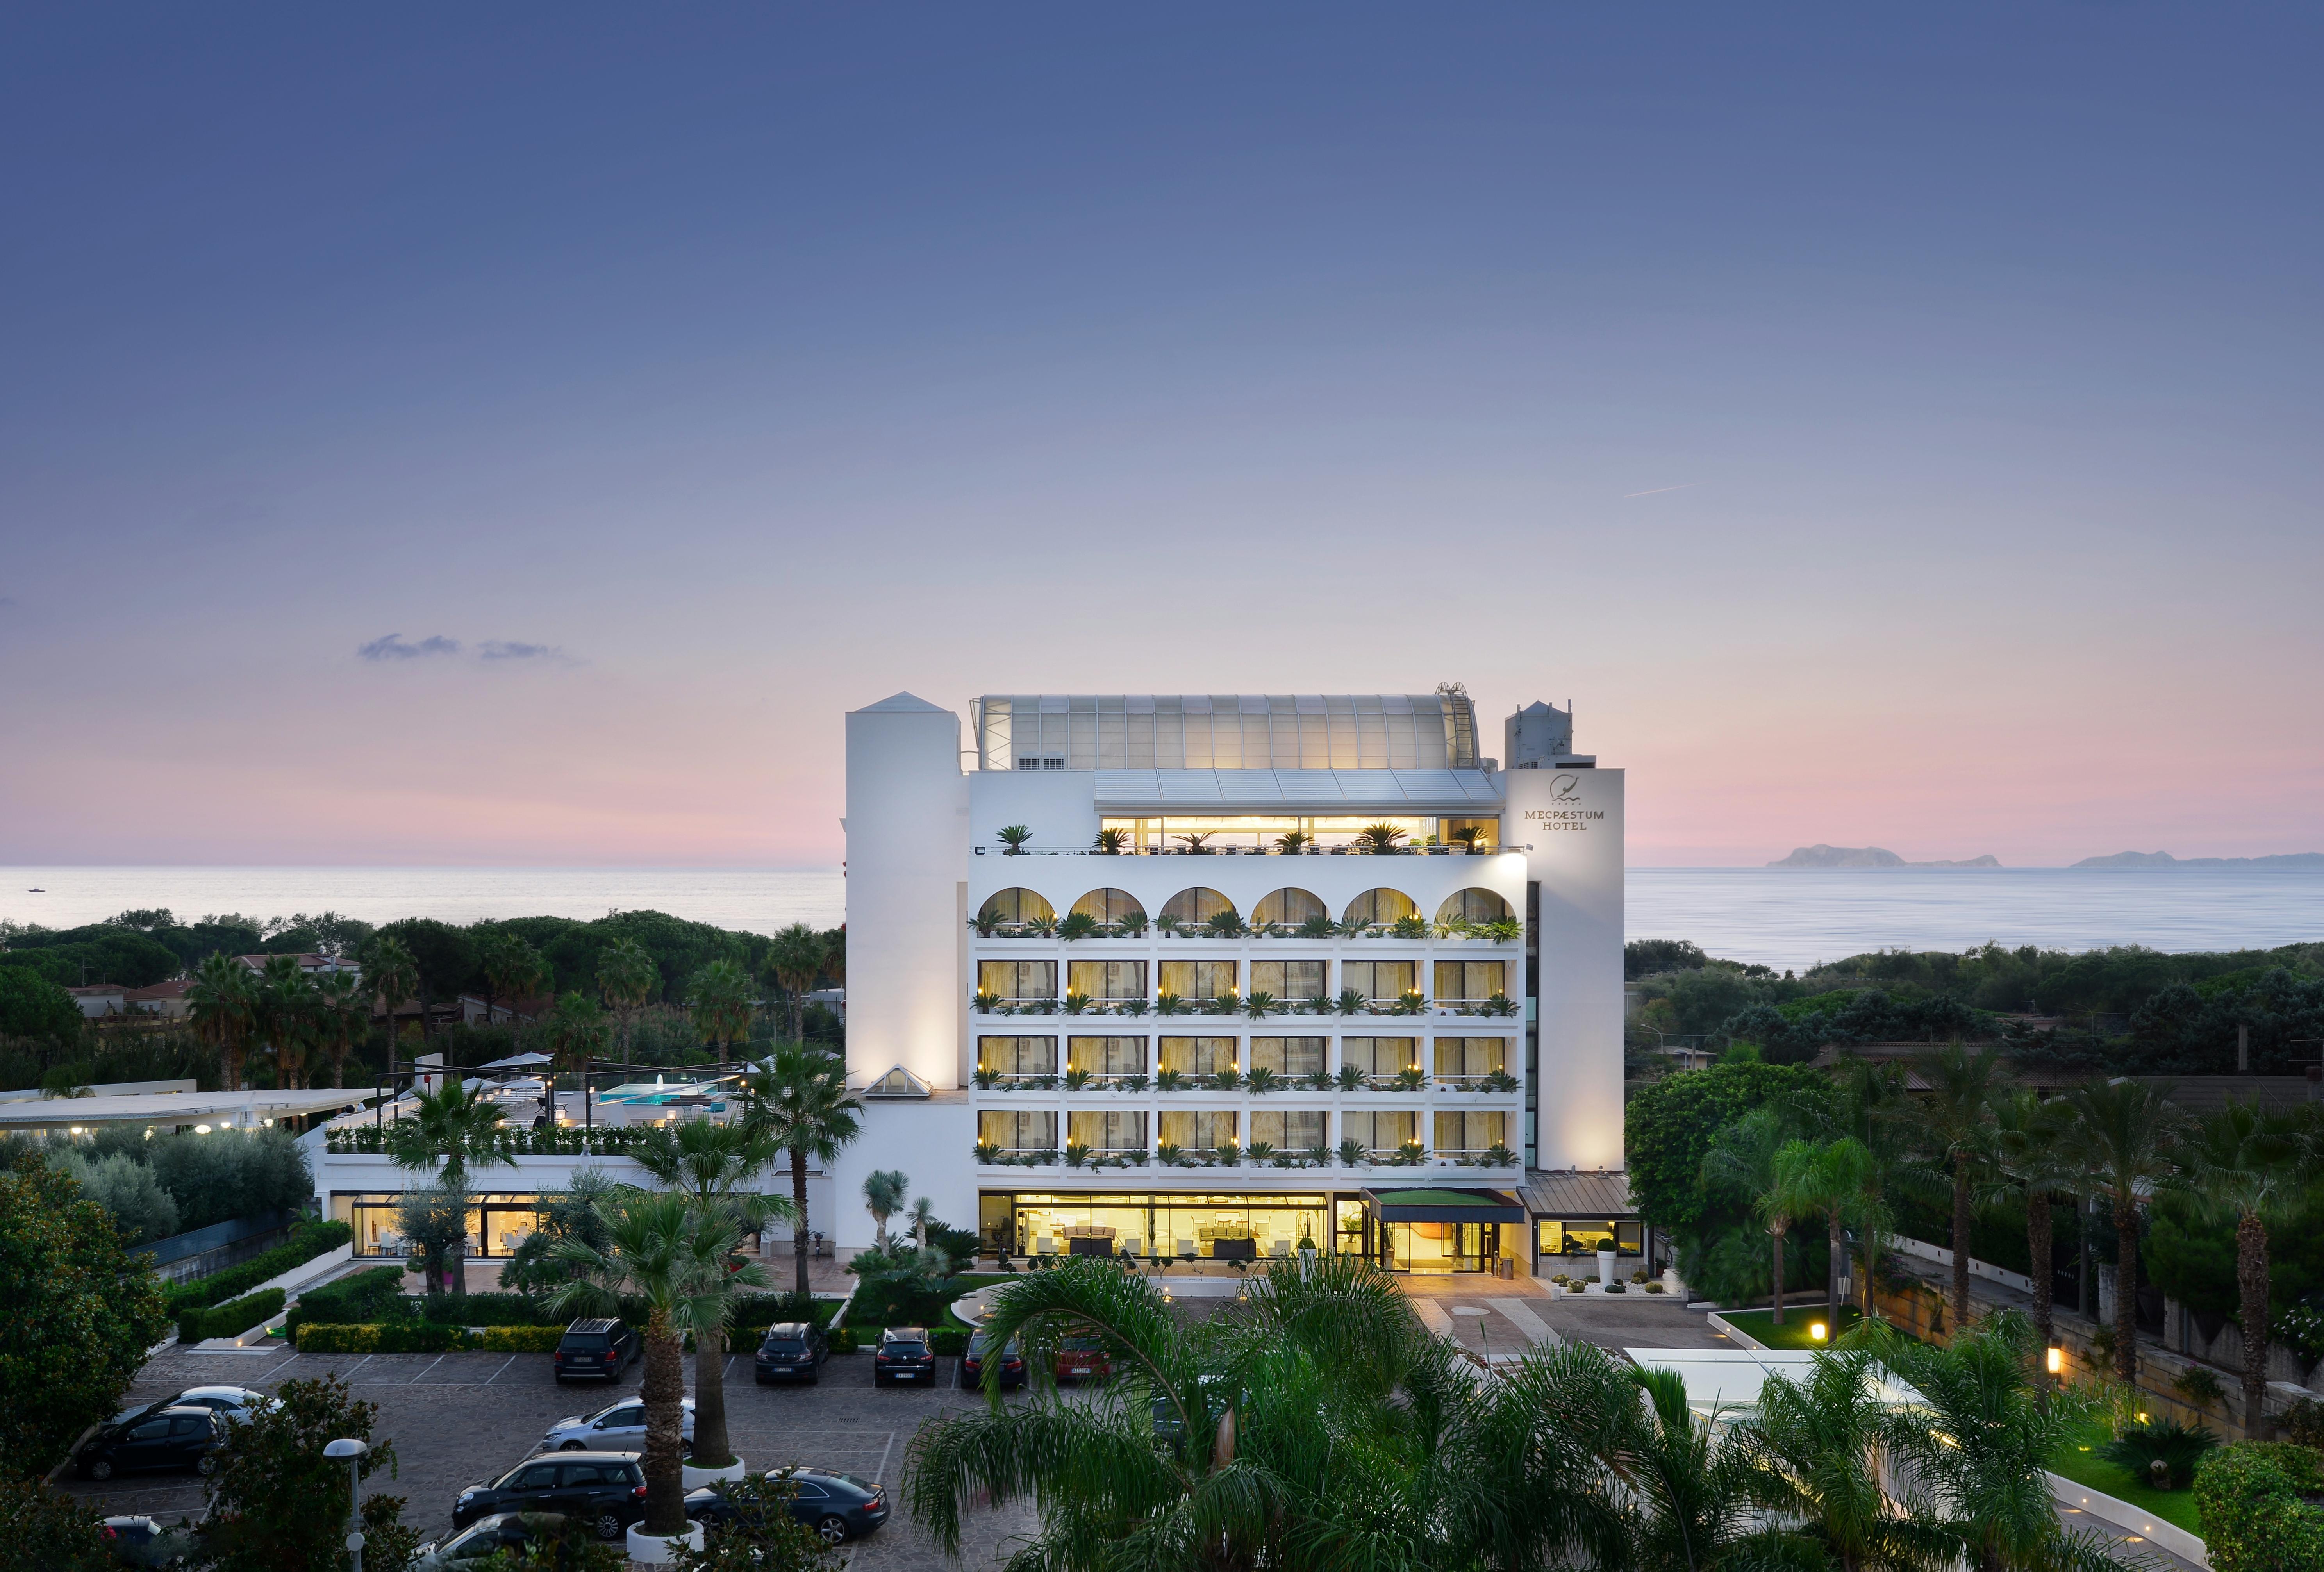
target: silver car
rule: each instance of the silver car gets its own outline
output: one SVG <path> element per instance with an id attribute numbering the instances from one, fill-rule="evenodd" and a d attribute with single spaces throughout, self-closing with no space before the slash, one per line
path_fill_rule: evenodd
<path id="1" fill-rule="evenodd" d="M 185 1389 L 177 1394 L 152 1402 L 136 1404 L 114 1416 L 112 1423 L 120 1425 L 137 1416 L 170 1407 L 202 1407 L 211 1409 L 230 1422 L 237 1423 L 271 1408 L 276 1400 L 261 1392 L 227 1385 L 208 1385 Z"/>
<path id="2" fill-rule="evenodd" d="M 646 1439 L 646 1416 L 642 1398 L 630 1397 L 620 1401 L 592 1415 L 562 1419 L 546 1433 L 535 1451 L 574 1450 L 643 1452 Z M 683 1450 L 690 1453 L 695 1430 L 694 1399 L 682 1400 L 681 1431 Z"/>

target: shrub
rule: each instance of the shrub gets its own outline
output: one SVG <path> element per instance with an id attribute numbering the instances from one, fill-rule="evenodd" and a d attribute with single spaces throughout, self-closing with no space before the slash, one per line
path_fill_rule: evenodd
<path id="1" fill-rule="evenodd" d="M 2282 1417 L 2282 1423 L 2286 1436 L 2292 1442 L 2324 1452 L 2324 1402 L 2313 1398 L 2304 1398 L 2293 1402 Z"/>
<path id="2" fill-rule="evenodd" d="M 337 1324 L 371 1323 L 410 1312 L 401 1291 L 402 1267 L 382 1265 L 327 1284 L 302 1291 L 285 1324 L 292 1335 L 307 1321 L 318 1321 Z"/>
<path id="3" fill-rule="evenodd" d="M 568 1319 L 550 1315 L 540 1300 L 523 1293 L 486 1292 L 433 1295 L 413 1302 L 412 1308 L 420 1319 L 432 1322 L 462 1327 L 521 1328 L 552 1327 L 561 1329 Z"/>
<path id="4" fill-rule="evenodd" d="M 940 1356 L 960 1356 L 966 1352 L 970 1333 L 963 1329 L 945 1328 L 931 1328 L 929 1336 L 930 1351 Z"/>
<path id="5" fill-rule="evenodd" d="M 2195 1475 L 2195 1491 L 2209 1564 L 2215 1572 L 2292 1572 L 2324 1566 L 2324 1511 L 2302 1499 L 2324 1491 L 2324 1463 L 2310 1449 L 2289 1443 L 2245 1442 L 2221 1448 L 2204 1459 Z"/>
<path id="6" fill-rule="evenodd" d="M 2218 1446 L 2218 1436 L 2205 1426 L 2187 1427 L 2172 1419 L 2126 1429 L 2109 1444 L 2098 1449 L 2098 1455 L 2131 1472 L 2137 1479 L 2165 1490 L 2187 1487 L 2205 1454 Z"/>
<path id="7" fill-rule="evenodd" d="M 181 1229 L 192 1230 L 217 1223 L 298 1207 L 311 1196 L 313 1188 L 306 1154 L 288 1134 L 267 1131 L 254 1134 L 175 1135 L 157 1137 L 149 1144 L 148 1162 L 157 1180 L 177 1202 Z"/>
<path id="8" fill-rule="evenodd" d="M 286 1296 L 281 1289 L 270 1289 L 209 1309 L 194 1309 L 182 1312 L 178 1319 L 180 1342 L 189 1345 L 208 1338 L 234 1337 L 265 1321 L 282 1310 Z"/>
<path id="9" fill-rule="evenodd" d="M 473 1347 L 486 1352 L 527 1353 L 549 1353 L 555 1350 L 563 1336 L 565 1327 L 559 1326 L 488 1326 L 479 1334 Z"/>
<path id="10" fill-rule="evenodd" d="M 854 1328 L 847 1327 L 840 1327 L 832 1331 L 829 1338 L 830 1351 L 834 1354 L 853 1354 L 858 1351 L 858 1344 Z"/>
<path id="11" fill-rule="evenodd" d="M 354 1325 L 306 1322 L 295 1333 L 296 1345 L 301 1353 L 440 1353 L 480 1346 L 465 1328 L 426 1321 L 411 1320 Z M 512 1337 L 525 1328 L 495 1328 L 500 1335 Z"/>
<path id="12" fill-rule="evenodd" d="M 243 1293 L 286 1272 L 338 1248 L 352 1239 L 352 1227 L 343 1222 L 307 1221 L 295 1225 L 289 1240 L 249 1260 L 212 1275 L 171 1287 L 166 1291 L 166 1300 L 172 1315 L 190 1308 L 206 1307 Z"/>

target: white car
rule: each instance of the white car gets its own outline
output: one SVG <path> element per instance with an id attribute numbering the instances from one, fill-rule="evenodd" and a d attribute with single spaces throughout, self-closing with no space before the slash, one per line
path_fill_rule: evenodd
<path id="1" fill-rule="evenodd" d="M 642 1398 L 633 1397 L 622 1400 L 590 1416 L 563 1418 L 548 1431 L 535 1451 L 574 1450 L 643 1452 L 646 1441 L 646 1417 Z M 690 1452 L 695 1429 L 695 1402 L 691 1398 L 682 1400 L 681 1431 L 684 1450 Z"/>
<path id="2" fill-rule="evenodd" d="M 169 1407 L 202 1407 L 211 1409 L 231 1423 L 237 1423 L 271 1408 L 276 1400 L 261 1392 L 227 1385 L 196 1386 L 154 1402 L 136 1404 L 115 1416 L 113 1424 L 124 1423 L 137 1415 Z"/>

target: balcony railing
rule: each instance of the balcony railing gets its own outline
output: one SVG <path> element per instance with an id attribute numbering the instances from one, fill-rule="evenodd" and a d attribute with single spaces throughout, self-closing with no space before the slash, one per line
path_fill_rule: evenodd
<path id="1" fill-rule="evenodd" d="M 1093 847 L 1043 848 L 1026 845 L 1014 850 L 980 846 L 973 849 L 976 855 L 1035 857 L 1200 856 L 1489 856 L 1516 848 L 1490 844 L 1473 850 L 1463 844 L 1399 845 L 1385 850 L 1351 843 L 1305 846 L 1293 852 L 1270 845 L 1219 845 L 1195 849 L 1180 846 L 1139 846 L 1125 841 L 1118 850 L 1104 850 Z"/>
<path id="2" fill-rule="evenodd" d="M 1135 1148 L 1083 1149 L 1076 1163 L 1068 1148 L 1005 1147 L 982 1143 L 973 1149 L 976 1161 L 982 1166 L 1017 1166 L 1049 1169 L 1249 1169 L 1272 1171 L 1316 1171 L 1337 1167 L 1360 1171 L 1384 1168 L 1437 1167 L 1507 1168 L 1518 1164 L 1517 1154 L 1496 1154 L 1495 1149 L 1420 1151 L 1411 1147 L 1368 1148 L 1354 1159 L 1344 1150 L 1295 1149 L 1256 1155 L 1247 1147 L 1175 1148 L 1167 1157 L 1161 1151 Z"/>
<path id="3" fill-rule="evenodd" d="M 1067 943 L 1092 939 L 1164 939 L 1235 941 L 1253 939 L 1285 939 L 1317 942 L 1353 939 L 1393 939 L 1420 942 L 1453 941 L 1513 944 L 1522 941 L 1522 927 L 1512 919 L 1489 923 L 1407 923 L 1402 926 L 1390 923 L 1336 923 L 1321 920 L 1313 924 L 1279 923 L 1213 926 L 1207 924 L 1130 922 L 1097 924 L 1078 932 L 1062 931 L 1059 921 L 1006 923 L 970 916 L 966 924 L 982 939 L 1054 939 Z"/>
<path id="4" fill-rule="evenodd" d="M 1479 1149 L 1459 1148 L 1437 1148 L 1431 1154 L 1435 1168 L 1502 1168 L 1517 1166 L 1520 1160 L 1517 1154 L 1504 1145 Z"/>
<path id="5" fill-rule="evenodd" d="M 1440 1073 L 1434 1076 L 1434 1084 L 1443 1089 L 1462 1091 L 1512 1093 L 1521 1089 L 1522 1083 L 1504 1071 L 1477 1075 L 1453 1075 Z"/>
<path id="6" fill-rule="evenodd" d="M 1053 996 L 999 996 L 979 992 L 970 996 L 973 1012 L 986 1016 L 1091 1016 L 1272 1020 L 1292 1017 L 1455 1016 L 1485 1018 L 1516 1019 L 1522 1014 L 1522 1003 L 1499 995 L 1485 998 L 1427 998 L 1416 995 L 1400 998 L 1280 1000 L 1265 1006 L 1256 1016 L 1242 1000 L 1228 1006 L 1218 1001 L 1185 1001 L 1164 1011 L 1154 999 L 1092 999 L 1071 1008 L 1065 1000 Z"/>

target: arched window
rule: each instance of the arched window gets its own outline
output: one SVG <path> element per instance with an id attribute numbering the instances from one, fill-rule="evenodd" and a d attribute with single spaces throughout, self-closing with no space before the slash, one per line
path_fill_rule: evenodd
<path id="1" fill-rule="evenodd" d="M 1272 892 L 1259 901 L 1250 919 L 1255 925 L 1287 924 L 1295 927 L 1313 918 L 1327 917 L 1327 909 L 1320 898 L 1306 890 L 1295 887 L 1285 887 Z"/>
<path id="2" fill-rule="evenodd" d="M 1179 892 L 1165 904 L 1161 915 L 1185 924 L 1193 925 L 1206 923 L 1218 914 L 1234 912 L 1233 904 L 1217 890 L 1197 887 Z"/>
<path id="3" fill-rule="evenodd" d="M 1350 924 L 1387 924 L 1417 913 L 1417 906 L 1406 894 L 1391 888 L 1375 887 L 1357 896 L 1345 909 L 1342 921 Z"/>
<path id="4" fill-rule="evenodd" d="M 1021 887 L 1010 887 L 995 893 L 983 904 L 979 915 L 981 923 L 1011 924 L 1048 922 L 1054 919 L 1054 908 L 1047 899 L 1036 892 Z"/>
<path id="5" fill-rule="evenodd" d="M 1091 891 L 1075 902 L 1071 909 L 1074 913 L 1087 915 L 1102 924 L 1117 924 L 1134 919 L 1142 921 L 1146 915 L 1140 903 L 1127 892 L 1113 887 Z"/>
<path id="6" fill-rule="evenodd" d="M 1447 897 L 1438 909 L 1435 920 L 1441 924 L 1457 922 L 1480 923 L 1510 919 L 1513 912 L 1508 902 L 1497 893 L 1480 887 L 1471 887 L 1457 892 Z"/>

